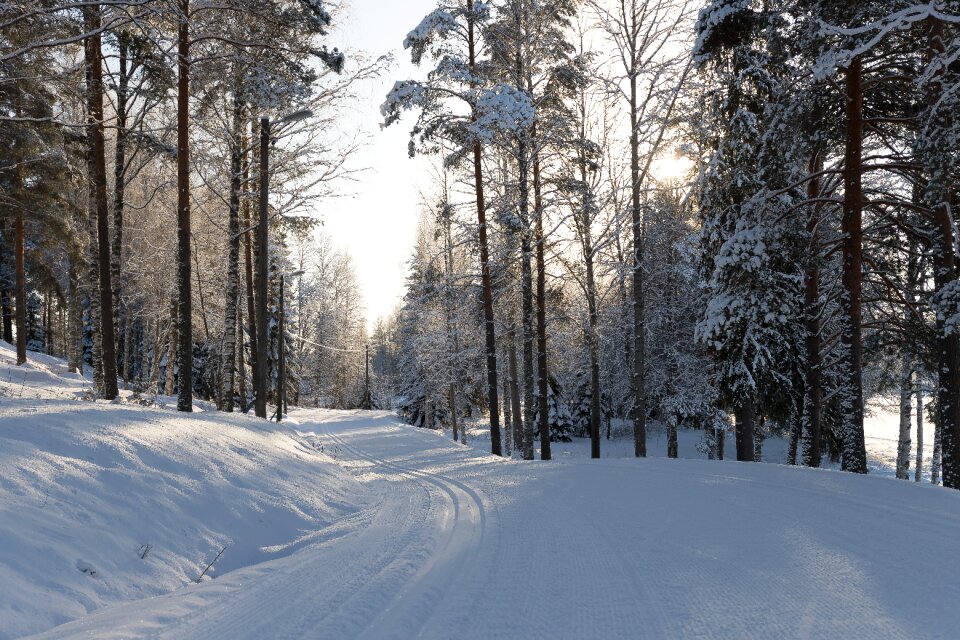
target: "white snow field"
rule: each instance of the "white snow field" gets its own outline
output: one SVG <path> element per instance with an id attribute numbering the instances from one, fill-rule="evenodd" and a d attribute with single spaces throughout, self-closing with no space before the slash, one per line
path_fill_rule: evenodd
<path id="1" fill-rule="evenodd" d="M 924 484 L 775 465 L 653 458 L 588 460 L 569 455 L 547 463 L 504 460 L 400 423 L 390 413 L 297 410 L 285 425 L 208 412 L 185 416 L 168 409 L 77 400 L 85 381 L 64 375 L 62 362 L 40 357 L 27 369 L 10 367 L 10 349 L 1 346 L 0 360 L 0 637 L 85 638 L 708 638 L 957 638 L 960 633 L 960 493 Z M 200 583 L 193 582 L 222 547 L 226 551 Z"/>

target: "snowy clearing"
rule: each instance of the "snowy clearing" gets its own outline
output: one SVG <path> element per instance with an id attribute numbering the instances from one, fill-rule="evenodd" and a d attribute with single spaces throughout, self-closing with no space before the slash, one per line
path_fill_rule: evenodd
<path id="1" fill-rule="evenodd" d="M 167 409 L 77 401 L 83 382 L 63 375 L 60 363 L 50 358 L 25 370 L 33 398 L 10 372 L 9 351 L 3 350 L 0 425 L 0 638 L 43 632 L 39 637 L 287 638 L 485 638 L 492 637 L 769 638 L 773 637 L 952 638 L 960 625 L 957 540 L 960 536 L 960 497 L 954 491 L 875 477 L 763 464 L 651 458 L 588 460 L 569 455 L 548 463 L 501 460 L 452 443 L 440 434 L 403 425 L 389 413 L 298 410 L 281 426 L 239 416 L 201 413 L 186 417 Z M 225 553 L 199 585 L 192 581 L 224 546 Z"/>

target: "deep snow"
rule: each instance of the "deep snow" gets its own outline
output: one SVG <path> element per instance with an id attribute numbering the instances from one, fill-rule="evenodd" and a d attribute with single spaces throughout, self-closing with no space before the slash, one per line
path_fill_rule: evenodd
<path id="1" fill-rule="evenodd" d="M 768 464 L 628 458 L 593 461 L 569 455 L 547 463 L 494 459 L 476 448 L 456 446 L 441 434 L 411 428 L 385 413 L 300 410 L 283 426 L 243 417 L 209 413 L 184 416 L 167 409 L 79 401 L 72 397 L 84 383 L 64 377 L 55 360 L 29 370 L 37 384 L 31 392 L 1 368 L 0 419 L 0 638 L 47 630 L 39 637 L 290 638 L 408 637 L 849 638 L 954 638 L 959 627 L 960 494 L 930 485 Z M 227 549 L 207 581 L 191 581 L 224 545 Z M 136 552 L 144 542 L 154 545 L 144 560 Z"/>

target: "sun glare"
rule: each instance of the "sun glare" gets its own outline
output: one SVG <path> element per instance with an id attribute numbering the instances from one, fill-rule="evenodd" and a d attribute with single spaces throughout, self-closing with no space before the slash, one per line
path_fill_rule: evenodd
<path id="1" fill-rule="evenodd" d="M 674 182 L 678 181 L 687 175 L 690 171 L 692 164 L 688 158 L 680 156 L 670 152 L 656 158 L 652 163 L 650 172 L 653 178 L 660 182 Z"/>

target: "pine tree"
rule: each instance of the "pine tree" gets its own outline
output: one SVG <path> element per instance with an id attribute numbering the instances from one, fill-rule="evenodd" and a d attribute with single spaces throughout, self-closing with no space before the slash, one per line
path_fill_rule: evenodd
<path id="1" fill-rule="evenodd" d="M 428 15 L 406 38 L 403 46 L 411 51 L 412 62 L 419 65 L 428 53 L 435 58 L 437 65 L 426 82 L 406 81 L 396 83 L 381 110 L 387 126 L 396 122 L 404 110 L 418 110 L 418 122 L 412 131 L 410 150 L 414 152 L 419 141 L 422 151 L 438 152 L 437 141 L 442 140 L 457 146 L 447 161 L 454 164 L 472 155 L 477 215 L 481 281 L 484 310 L 488 408 L 491 428 L 491 445 L 494 455 L 502 455 L 497 378 L 495 325 L 482 160 L 482 148 L 497 136 L 530 129 L 533 111 L 528 97 L 509 85 L 489 83 L 482 75 L 479 60 L 481 27 L 489 18 L 489 5 L 471 0 L 442 5 Z M 452 99 L 468 110 L 466 117 L 454 111 L 450 104 Z"/>

